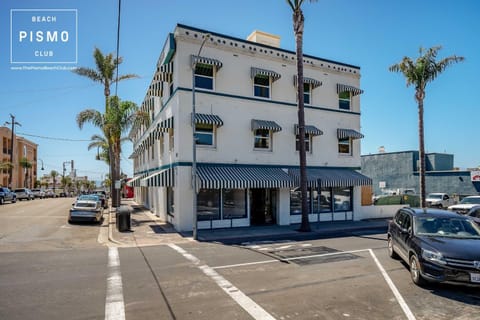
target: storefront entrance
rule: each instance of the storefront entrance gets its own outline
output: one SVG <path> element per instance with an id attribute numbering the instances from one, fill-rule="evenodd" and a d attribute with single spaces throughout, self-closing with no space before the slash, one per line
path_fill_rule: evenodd
<path id="1" fill-rule="evenodd" d="M 250 189 L 250 225 L 267 225 L 276 223 L 276 217 L 277 189 Z"/>

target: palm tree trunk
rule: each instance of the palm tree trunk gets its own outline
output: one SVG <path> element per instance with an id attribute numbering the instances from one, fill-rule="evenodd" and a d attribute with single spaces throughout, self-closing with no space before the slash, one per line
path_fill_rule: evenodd
<path id="1" fill-rule="evenodd" d="M 427 206 L 425 201 L 426 197 L 425 174 L 425 157 L 424 134 L 424 124 L 423 117 L 424 119 L 424 114 L 423 97 L 418 100 L 418 115 L 419 137 L 419 156 L 420 164 L 419 173 L 420 195 L 420 204 L 423 209 Z"/>
<path id="2" fill-rule="evenodd" d="M 115 158 L 113 148 L 113 147 L 110 143 L 109 147 L 109 151 L 110 161 L 109 166 L 110 164 L 110 177 L 111 181 L 110 188 L 110 192 L 112 200 L 112 207 L 117 207 L 117 202 L 115 188 L 115 182 L 116 178 L 115 175 Z"/>
<path id="3" fill-rule="evenodd" d="M 300 187 L 302 203 L 302 212 L 301 225 L 299 231 L 303 232 L 307 232 L 311 231 L 309 223 L 309 211 L 307 192 L 306 156 L 305 143 L 305 125 L 304 102 L 303 59 L 303 40 L 304 18 L 303 14 L 300 8 L 297 8 L 293 13 L 293 19 L 296 42 L 297 74 L 298 79 L 297 86 L 298 113 L 299 143 L 300 180 Z"/>

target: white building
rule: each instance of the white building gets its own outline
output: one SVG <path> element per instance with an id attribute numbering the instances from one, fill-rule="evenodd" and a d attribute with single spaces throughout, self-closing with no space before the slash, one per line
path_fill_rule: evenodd
<path id="1" fill-rule="evenodd" d="M 197 182 L 198 229 L 270 224 L 287 225 L 300 222 L 299 178 L 297 142 L 296 61 L 295 52 L 281 49 L 279 37 L 257 31 L 244 40 L 179 24 L 167 39 L 158 61 L 156 71 L 141 108 L 151 113 L 152 125 L 131 133 L 134 143 L 134 177 L 129 183 L 135 187 L 135 200 L 174 226 L 179 231 L 193 230 L 193 190 L 192 186 L 193 138 L 191 122 L 192 116 L 192 67 L 195 62 L 195 82 L 197 147 L 196 152 L 198 178 Z M 363 136 L 360 132 L 360 67 L 305 55 L 304 60 L 305 106 L 307 159 L 311 213 L 309 221 L 354 220 L 362 218 L 361 199 L 362 186 L 372 184 L 370 179 L 356 172 L 360 166 L 360 140 Z M 210 35 L 201 48 L 202 42 L 206 34 Z"/>

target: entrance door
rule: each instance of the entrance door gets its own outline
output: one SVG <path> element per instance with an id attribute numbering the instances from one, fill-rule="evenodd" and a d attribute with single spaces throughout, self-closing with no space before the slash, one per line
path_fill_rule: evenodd
<path id="1" fill-rule="evenodd" d="M 251 225 L 261 225 L 276 224 L 276 189 L 250 189 L 250 213 Z"/>

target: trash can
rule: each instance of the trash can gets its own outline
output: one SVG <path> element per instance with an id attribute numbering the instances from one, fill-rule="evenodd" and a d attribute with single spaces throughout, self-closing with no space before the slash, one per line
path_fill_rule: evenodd
<path id="1" fill-rule="evenodd" d="M 130 231 L 131 225 L 131 217 L 130 209 L 126 206 L 121 206 L 117 208 L 116 217 L 116 225 L 119 232 L 125 232 Z"/>

